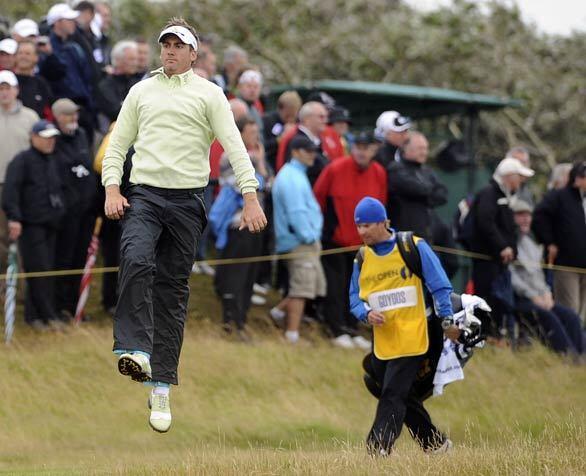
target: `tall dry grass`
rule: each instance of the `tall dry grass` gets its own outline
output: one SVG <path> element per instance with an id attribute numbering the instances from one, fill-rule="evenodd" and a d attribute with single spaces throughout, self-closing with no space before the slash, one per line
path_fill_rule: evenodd
<path id="1" fill-rule="evenodd" d="M 291 349 L 273 335 L 258 334 L 254 347 L 223 340 L 206 321 L 192 320 L 188 325 L 180 369 L 181 385 L 172 389 L 173 427 L 167 435 L 156 434 L 147 426 L 147 389 L 118 375 L 111 350 L 111 329 L 105 322 L 74 329 L 66 334 L 36 335 L 19 328 L 18 340 L 10 347 L 0 346 L 0 470 L 7 474 L 304 474 L 586 474 L 586 368 L 573 366 L 540 347 L 516 355 L 507 350 L 486 349 L 479 352 L 465 369 L 466 379 L 447 388 L 445 396 L 429 401 L 428 407 L 437 425 L 449 433 L 456 445 L 452 454 L 431 457 L 423 454 L 404 432 L 391 459 L 374 460 L 367 457 L 362 442 L 372 420 L 375 402 L 361 385 L 360 352 L 331 348 L 326 341 L 315 339 L 314 344 Z"/>

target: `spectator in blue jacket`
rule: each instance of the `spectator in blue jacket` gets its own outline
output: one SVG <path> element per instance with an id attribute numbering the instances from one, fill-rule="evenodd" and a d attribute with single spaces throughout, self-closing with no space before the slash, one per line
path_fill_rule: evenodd
<path id="1" fill-rule="evenodd" d="M 94 111 L 93 94 L 94 72 L 86 54 L 81 45 L 72 39 L 76 31 L 76 19 L 80 13 L 72 9 L 66 4 L 62 3 L 52 6 L 47 15 L 47 22 L 51 29 L 50 38 L 51 47 L 54 54 L 65 68 L 65 75 L 59 79 L 49 81 L 55 98 L 69 98 L 81 107 L 80 112 L 80 125 L 84 128 L 91 143 L 93 136 L 93 115 Z M 38 65 L 43 70 L 43 64 Z"/>
<path id="2" fill-rule="evenodd" d="M 323 218 L 320 207 L 315 198 L 307 174 L 307 169 L 312 166 L 316 157 L 317 147 L 307 136 L 297 136 L 291 140 L 292 160 L 283 166 L 276 178 L 273 187 L 274 226 L 276 237 L 276 252 L 281 253 L 302 253 L 304 254 L 287 261 L 289 277 L 289 289 L 287 297 L 271 310 L 271 316 L 276 320 L 283 320 L 286 316 L 286 329 L 285 336 L 287 341 L 294 344 L 299 340 L 299 328 L 306 300 L 326 295 L 326 281 L 320 259 Z"/>
<path id="3" fill-rule="evenodd" d="M 234 259 L 256 257 L 263 253 L 263 234 L 250 232 L 239 227 L 243 206 L 243 199 L 237 186 L 235 175 L 225 155 L 220 162 L 220 178 L 221 190 L 209 213 L 210 226 L 217 238 L 216 245 L 220 259 Z M 217 266 L 214 281 L 215 291 L 222 301 L 223 319 L 223 329 L 229 335 L 233 334 L 244 343 L 250 342 L 251 338 L 246 329 L 247 312 L 250 307 L 254 284 L 258 274 L 259 262 L 240 262 L 232 264 Z M 259 131 L 255 120 L 250 115 L 239 119 L 236 123 L 253 165 L 259 185 L 258 196 L 260 205 L 264 207 L 264 195 L 269 178 L 264 157 L 264 149 L 254 149 L 253 144 L 259 145 Z"/>

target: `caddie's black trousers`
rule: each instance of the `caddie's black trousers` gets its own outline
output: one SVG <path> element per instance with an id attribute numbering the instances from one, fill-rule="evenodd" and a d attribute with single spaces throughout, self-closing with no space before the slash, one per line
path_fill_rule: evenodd
<path id="1" fill-rule="evenodd" d="M 381 448 L 389 453 L 395 441 L 399 437 L 403 423 L 407 426 L 412 436 L 424 450 L 431 450 L 438 447 L 442 444 L 445 437 L 433 424 L 430 416 L 423 406 L 422 399 L 414 387 L 417 375 L 421 370 L 421 365 L 424 360 L 425 356 L 405 357 L 384 361 L 377 358 L 372 353 L 372 366 L 377 380 L 382 383 L 382 391 L 378 404 L 374 423 L 367 438 L 367 446 L 370 452 L 377 455 Z"/>
<path id="2" fill-rule="evenodd" d="M 197 243 L 207 222 L 206 214 L 202 199 L 203 189 L 180 190 L 164 189 L 142 185 L 134 185 L 128 188 L 126 195 L 130 205 L 123 218 L 120 250 L 119 297 L 114 317 L 114 350 L 142 351 L 151 354 L 152 380 L 174 384 L 178 384 L 177 371 L 189 295 L 188 281 L 196 254 Z"/>

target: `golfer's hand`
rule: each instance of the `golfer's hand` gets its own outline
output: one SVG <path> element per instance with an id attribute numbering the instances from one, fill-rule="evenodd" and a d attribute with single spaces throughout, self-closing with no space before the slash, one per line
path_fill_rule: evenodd
<path id="1" fill-rule="evenodd" d="M 249 192 L 244 194 L 243 195 L 244 203 L 239 230 L 242 230 L 246 228 L 253 233 L 259 233 L 266 227 L 267 223 L 266 217 L 259 203 L 255 192 Z"/>
<path id="2" fill-rule="evenodd" d="M 453 325 L 444 331 L 445 336 L 449 339 L 454 342 L 456 342 L 460 336 L 461 332 L 461 331 L 457 326 Z"/>
<path id="3" fill-rule="evenodd" d="M 372 310 L 368 312 L 367 317 L 368 323 L 374 326 L 380 326 L 384 324 L 385 320 L 385 319 L 384 315 L 378 312 Z"/>
<path id="4" fill-rule="evenodd" d="M 106 217 L 113 220 L 117 220 L 123 217 L 126 208 L 129 208 L 130 206 L 126 198 L 120 194 L 120 190 L 118 185 L 109 185 L 106 189 L 106 195 L 105 204 L 104 208 Z"/>
<path id="5" fill-rule="evenodd" d="M 19 237 L 21 234 L 22 230 L 22 226 L 20 222 L 14 221 L 8 221 L 9 240 L 12 241 L 16 241 Z"/>

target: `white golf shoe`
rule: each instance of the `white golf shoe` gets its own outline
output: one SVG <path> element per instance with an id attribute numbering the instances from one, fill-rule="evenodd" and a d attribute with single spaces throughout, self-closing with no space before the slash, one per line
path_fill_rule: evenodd
<path id="1" fill-rule="evenodd" d="M 160 433 L 164 433 L 168 431 L 172 422 L 169 394 L 162 394 L 154 393 L 154 389 L 149 396 L 148 405 L 151 410 L 149 420 L 149 424 L 153 430 Z"/>
<path id="2" fill-rule="evenodd" d="M 129 376 L 135 381 L 140 382 L 146 382 L 151 381 L 152 373 L 149 359 L 146 355 L 134 353 L 125 353 L 120 355 L 118 362 L 118 367 L 119 371 L 122 375 Z"/>

